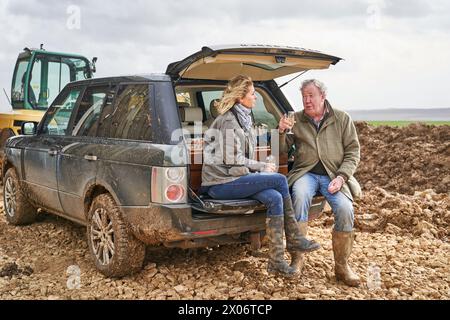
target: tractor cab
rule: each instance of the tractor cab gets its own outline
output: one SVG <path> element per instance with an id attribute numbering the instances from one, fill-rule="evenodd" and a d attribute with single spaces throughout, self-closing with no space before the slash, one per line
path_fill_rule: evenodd
<path id="1" fill-rule="evenodd" d="M 23 52 L 19 54 L 14 71 L 11 89 L 11 104 L 13 109 L 38 110 L 45 111 L 65 85 L 70 82 L 91 78 L 95 68 L 95 57 L 92 63 L 82 56 L 73 54 L 59 53 L 45 51 L 41 45 L 41 49 L 31 49 L 25 48 Z"/>
<path id="2" fill-rule="evenodd" d="M 25 48 L 18 56 L 12 79 L 10 104 L 13 110 L 4 111 L 0 111 L 0 169 L 2 166 L 2 161 L 4 153 L 4 147 L 7 139 L 12 136 L 21 134 L 21 124 L 28 121 L 39 122 L 47 109 L 66 84 L 70 82 L 92 78 L 95 68 L 96 57 L 93 58 L 91 63 L 87 58 L 80 55 L 75 54 L 51 52 L 44 50 L 42 43 L 39 49 L 33 49 Z"/>
<path id="3" fill-rule="evenodd" d="M 21 124 L 26 121 L 39 122 L 47 109 L 66 84 L 70 82 L 92 78 L 95 71 L 96 56 L 90 61 L 86 58 L 80 55 L 76 54 L 52 52 L 44 50 L 42 43 L 39 49 L 34 49 L 24 48 L 24 51 L 19 54 L 14 70 L 11 87 L 11 96 L 10 103 L 12 110 L 0 113 L 0 157 L 5 142 L 8 137 L 21 133 Z"/>

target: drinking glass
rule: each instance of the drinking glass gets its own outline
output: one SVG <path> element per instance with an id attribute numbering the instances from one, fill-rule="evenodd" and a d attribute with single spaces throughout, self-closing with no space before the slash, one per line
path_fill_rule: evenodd
<path id="1" fill-rule="evenodd" d="M 293 111 L 289 111 L 287 115 L 287 119 L 289 119 L 292 124 L 291 128 L 289 128 L 288 132 L 287 130 L 287 134 L 290 134 L 291 135 L 295 133 L 292 131 L 292 127 L 294 123 L 295 116 L 295 112 Z"/>

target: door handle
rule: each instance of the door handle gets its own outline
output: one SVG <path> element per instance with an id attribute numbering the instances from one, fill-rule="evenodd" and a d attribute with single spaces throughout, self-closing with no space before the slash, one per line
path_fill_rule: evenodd
<path id="1" fill-rule="evenodd" d="M 58 154 L 58 151 L 53 149 L 49 149 L 51 150 L 48 150 L 48 154 L 51 156 L 54 156 Z"/>
<path id="2" fill-rule="evenodd" d="M 84 155 L 84 159 L 88 160 L 89 161 L 97 161 L 97 156 L 93 155 L 91 155 L 87 154 L 89 155 Z"/>

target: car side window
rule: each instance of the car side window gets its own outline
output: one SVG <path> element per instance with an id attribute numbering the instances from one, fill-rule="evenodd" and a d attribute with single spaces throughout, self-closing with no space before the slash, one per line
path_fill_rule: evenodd
<path id="1" fill-rule="evenodd" d="M 73 125 L 72 135 L 81 136 L 96 136 L 98 124 L 102 108 L 106 99 L 110 104 L 116 88 L 108 86 L 100 86 L 98 87 L 90 87 L 86 89 L 79 105 Z"/>
<path id="2" fill-rule="evenodd" d="M 223 91 L 221 90 L 219 91 L 204 91 L 202 92 L 202 96 L 204 103 L 206 115 L 206 118 L 209 119 L 213 120 L 212 118 L 211 109 L 210 111 L 211 105 L 213 100 L 219 99 L 222 97 Z"/>
<path id="3" fill-rule="evenodd" d="M 150 84 L 130 84 L 128 85 L 120 85 L 117 92 L 115 100 L 115 108 L 106 104 L 101 113 L 97 136 L 122 139 L 139 140 L 152 141 L 152 122 L 151 109 L 153 106 L 150 102 L 149 96 Z"/>
<path id="4" fill-rule="evenodd" d="M 278 124 L 277 120 L 272 113 L 270 113 L 267 107 L 264 103 L 264 100 L 262 96 L 259 92 L 256 92 L 257 99 L 256 104 L 254 108 L 252 108 L 252 114 L 254 121 L 255 126 L 259 127 L 263 127 L 268 130 L 276 128 Z M 203 91 L 202 96 L 204 103 L 207 119 L 210 119 L 211 124 L 212 114 L 210 109 L 213 101 L 222 97 L 223 90 L 219 91 Z"/>
<path id="5" fill-rule="evenodd" d="M 270 113 L 264 102 L 263 98 L 259 92 L 256 92 L 256 94 L 257 98 L 255 107 L 252 110 L 253 115 L 255 124 L 255 126 L 259 127 L 263 127 L 267 129 L 267 130 L 276 129 L 278 125 L 278 121 L 277 120 L 272 113 Z"/>
<path id="6" fill-rule="evenodd" d="M 68 91 L 66 95 L 63 94 L 62 96 L 58 97 L 54 104 L 53 103 L 46 114 L 42 127 L 40 134 L 57 135 L 66 135 L 68 132 L 68 126 L 71 115 L 74 108 L 81 92 L 81 88 L 73 88 Z"/>

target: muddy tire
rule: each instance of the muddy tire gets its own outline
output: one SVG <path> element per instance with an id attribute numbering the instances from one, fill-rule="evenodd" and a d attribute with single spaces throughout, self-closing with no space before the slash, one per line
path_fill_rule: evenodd
<path id="1" fill-rule="evenodd" d="M 16 225 L 22 225 L 29 224 L 35 221 L 37 216 L 37 210 L 31 205 L 23 191 L 20 186 L 19 180 L 16 172 L 14 168 L 9 168 L 6 173 L 4 177 L 3 184 L 3 190 L 4 210 L 7 221 L 11 224 Z"/>
<path id="2" fill-rule="evenodd" d="M 143 262 L 145 257 L 145 245 L 140 241 L 134 237 L 122 217 L 122 213 L 116 204 L 113 198 L 108 194 L 101 194 L 94 199 L 88 214 L 87 237 L 89 249 L 94 260 L 95 265 L 100 272 L 109 277 L 120 277 L 138 272 L 142 269 Z"/>

